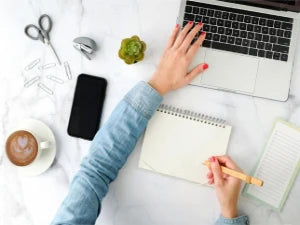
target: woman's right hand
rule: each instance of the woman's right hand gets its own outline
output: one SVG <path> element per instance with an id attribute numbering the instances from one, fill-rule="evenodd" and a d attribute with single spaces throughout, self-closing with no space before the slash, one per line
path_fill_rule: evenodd
<path id="1" fill-rule="evenodd" d="M 226 156 L 216 156 L 218 157 L 213 156 L 209 158 L 210 164 L 209 171 L 207 175 L 209 185 L 210 184 L 214 184 L 216 191 L 217 197 L 219 201 L 221 209 L 221 213 L 223 217 L 228 218 L 232 218 L 237 217 L 237 205 L 241 184 L 241 180 L 223 173 L 220 166 L 222 166 L 242 172 L 242 170 L 232 161 L 230 157 L 225 155 Z"/>

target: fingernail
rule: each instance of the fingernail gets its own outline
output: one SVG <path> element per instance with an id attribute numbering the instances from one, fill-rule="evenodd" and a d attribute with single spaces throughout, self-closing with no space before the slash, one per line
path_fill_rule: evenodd
<path id="1" fill-rule="evenodd" d="M 201 34 L 201 36 L 207 35 L 206 34 L 206 32 L 204 30 Z"/>
<path id="2" fill-rule="evenodd" d="M 187 23 L 192 24 L 193 24 L 193 21 L 190 21 Z"/>
<path id="3" fill-rule="evenodd" d="M 209 158 L 210 163 L 211 162 L 215 162 L 216 161 L 216 157 L 214 156 L 213 156 Z"/>
<path id="4" fill-rule="evenodd" d="M 179 26 L 179 24 L 176 24 L 175 28 L 178 28 Z"/>
<path id="5" fill-rule="evenodd" d="M 198 25 L 201 26 L 202 26 L 202 22 L 199 22 Z"/>
<path id="6" fill-rule="evenodd" d="M 203 70 L 209 69 L 207 68 L 209 67 L 208 64 L 205 63 L 203 66 Z M 212 158 L 214 158 L 213 156 Z"/>

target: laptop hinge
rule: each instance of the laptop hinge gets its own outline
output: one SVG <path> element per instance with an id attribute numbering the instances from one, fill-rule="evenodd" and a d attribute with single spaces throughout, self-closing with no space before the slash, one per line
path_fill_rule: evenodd
<path id="1" fill-rule="evenodd" d="M 258 3 L 245 1 L 241 0 L 217 0 L 220 1 L 234 3 L 239 4 L 251 6 L 262 8 L 275 10 L 280 11 L 289 11 L 288 9 L 280 7 L 278 7 L 270 5 L 263 5 Z"/>

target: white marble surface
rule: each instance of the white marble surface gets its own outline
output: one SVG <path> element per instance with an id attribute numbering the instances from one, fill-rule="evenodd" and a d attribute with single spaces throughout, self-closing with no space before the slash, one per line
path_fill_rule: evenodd
<path id="1" fill-rule="evenodd" d="M 105 77 L 109 83 L 103 118 L 104 122 L 122 97 L 138 80 L 147 80 L 155 69 L 170 32 L 175 24 L 180 0 L 85 0 L 23 0 L 0 0 L 0 38 L 1 42 L 0 57 L 0 114 L 1 118 L 0 135 L 1 150 L 4 150 L 4 140 L 10 129 L 26 118 L 40 119 L 51 127 L 57 137 L 57 155 L 53 166 L 42 175 L 30 178 L 21 177 L 1 154 L 0 159 L 0 225 L 38 225 L 49 224 L 68 191 L 68 187 L 79 166 L 81 159 L 87 154 L 90 142 L 70 137 L 66 132 L 76 78 L 81 72 Z M 115 182 L 111 184 L 109 192 L 103 203 L 102 212 L 96 224 L 101 225 L 146 225 L 213 224 L 219 213 L 219 207 L 213 189 L 194 185 L 184 181 L 148 172 L 137 168 L 141 144 L 140 140 Z M 283 103 L 189 86 L 167 95 L 163 102 L 224 118 L 234 127 L 228 153 L 246 172 L 250 171 L 262 150 L 275 117 L 281 117 L 300 126 L 300 45 L 298 47 L 289 101 Z M 39 16 L 44 13 L 49 14 L 55 22 L 51 35 L 52 42 L 61 59 L 70 63 L 73 79 L 65 81 L 64 85 L 54 85 L 45 79 L 45 75 L 52 74 L 65 78 L 63 70 L 56 68 L 44 72 L 42 80 L 54 90 L 54 95 L 50 96 L 36 87 L 24 88 L 24 81 L 39 73 L 38 69 L 26 73 L 23 68 L 35 58 L 42 58 L 42 64 L 56 62 L 49 50 L 40 42 L 32 41 L 25 36 L 23 30 L 28 23 L 36 23 Z M 271 225 L 282 224 L 300 224 L 300 177 L 298 176 L 282 211 L 279 213 L 241 196 L 239 204 L 240 211 L 250 216 L 251 224 Z M 146 42 L 148 47 L 144 62 L 131 66 L 125 65 L 117 56 L 121 39 L 136 34 Z M 96 40 L 100 48 L 94 60 L 88 61 L 72 48 L 72 39 L 78 36 L 88 36 Z"/>

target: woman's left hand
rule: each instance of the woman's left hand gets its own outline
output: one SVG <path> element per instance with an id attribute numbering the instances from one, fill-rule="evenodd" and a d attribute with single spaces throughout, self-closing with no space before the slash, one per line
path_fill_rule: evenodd
<path id="1" fill-rule="evenodd" d="M 186 85 L 199 74 L 203 71 L 208 68 L 208 65 L 204 63 L 198 65 L 190 71 L 187 70 L 192 61 L 196 53 L 202 44 L 205 38 L 206 34 L 205 32 L 202 32 L 198 39 L 191 45 L 193 40 L 204 24 L 198 23 L 192 30 L 193 24 L 192 20 L 182 29 L 184 30 L 180 31 L 180 26 L 177 24 L 173 31 L 166 48 L 160 60 L 159 65 L 156 71 L 148 83 L 162 95 L 166 94 L 168 92 L 182 87 Z"/>

